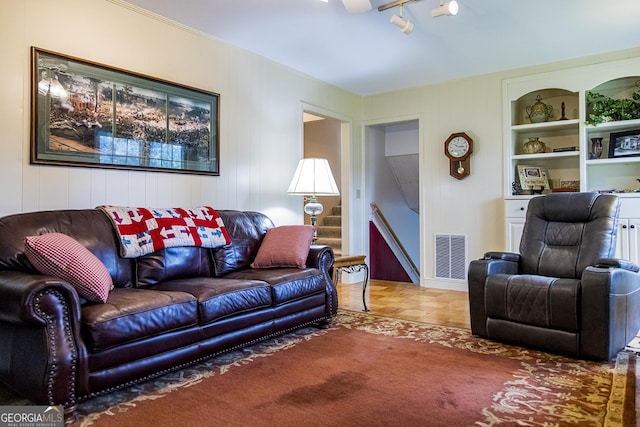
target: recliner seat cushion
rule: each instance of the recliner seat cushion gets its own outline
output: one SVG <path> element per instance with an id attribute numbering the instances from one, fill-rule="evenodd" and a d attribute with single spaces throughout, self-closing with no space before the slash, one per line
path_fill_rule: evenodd
<path id="1" fill-rule="evenodd" d="M 579 315 L 580 293 L 580 281 L 575 279 L 562 279 L 533 275 L 511 275 L 499 274 L 487 277 L 485 289 L 485 301 L 486 311 L 489 318 L 501 319 L 529 325 L 572 332 L 578 332 L 580 325 Z"/>
<path id="2" fill-rule="evenodd" d="M 200 278 L 182 279 L 169 281 L 156 285 L 152 289 L 165 291 L 169 290 L 182 292 L 191 294 L 197 299 L 199 324 L 203 325 L 229 316 L 252 311 L 263 308 L 271 307 L 272 303 L 271 290 L 269 284 L 259 280 L 239 280 L 227 278 L 216 278 L 198 277 Z"/>
<path id="3" fill-rule="evenodd" d="M 180 329 L 197 325 L 197 300 L 193 295 L 182 292 L 157 291 L 145 289 L 116 288 L 110 292 L 106 303 L 100 304 L 86 305 L 82 309 L 81 329 L 87 345 L 90 351 L 100 351 L 111 347 Z"/>

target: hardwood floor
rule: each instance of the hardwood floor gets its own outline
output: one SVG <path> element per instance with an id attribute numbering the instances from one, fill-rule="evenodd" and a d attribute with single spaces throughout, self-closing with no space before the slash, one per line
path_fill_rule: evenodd
<path id="1" fill-rule="evenodd" d="M 375 280 L 371 280 L 367 288 L 366 299 L 370 313 L 393 318 L 430 323 L 470 329 L 468 298 L 467 292 L 426 288 L 420 286 L 416 284 Z M 351 310 L 363 310 L 362 291 L 362 283 L 346 284 L 338 282 L 337 286 L 339 299 L 339 307 Z"/>

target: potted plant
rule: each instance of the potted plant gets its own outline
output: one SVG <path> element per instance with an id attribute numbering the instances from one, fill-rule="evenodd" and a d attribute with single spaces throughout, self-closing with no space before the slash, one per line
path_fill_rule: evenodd
<path id="1" fill-rule="evenodd" d="M 635 119 L 640 119 L 640 88 L 632 93 L 632 98 L 615 99 L 594 91 L 586 91 L 586 97 L 588 117 L 585 123 L 588 125 L 598 125 L 599 123 Z"/>

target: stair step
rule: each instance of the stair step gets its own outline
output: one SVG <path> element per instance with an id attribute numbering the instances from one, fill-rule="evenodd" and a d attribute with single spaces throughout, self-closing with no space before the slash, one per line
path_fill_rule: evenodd
<path id="1" fill-rule="evenodd" d="M 317 227 L 317 235 L 320 237 L 341 238 L 341 226 L 329 226 L 323 225 Z"/>
<path id="2" fill-rule="evenodd" d="M 325 245 L 330 246 L 333 250 L 335 257 L 340 257 L 342 253 L 341 249 L 342 245 L 341 233 L 342 229 L 342 220 L 341 216 L 342 212 L 341 205 L 331 207 L 330 214 L 323 216 L 320 224 L 317 228 L 317 233 L 318 237 L 315 244 L 320 245 Z"/>
<path id="3" fill-rule="evenodd" d="M 323 225 L 330 226 L 341 226 L 341 216 L 335 215 L 327 215 L 322 218 Z"/>
<path id="4" fill-rule="evenodd" d="M 338 238 L 318 237 L 315 244 L 320 245 L 326 245 L 331 246 L 335 248 L 340 248 L 342 244 L 342 239 Z"/>

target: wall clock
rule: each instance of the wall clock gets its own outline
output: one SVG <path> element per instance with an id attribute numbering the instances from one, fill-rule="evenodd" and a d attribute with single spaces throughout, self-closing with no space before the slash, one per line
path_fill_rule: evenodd
<path id="1" fill-rule="evenodd" d="M 470 175 L 470 156 L 473 150 L 473 140 L 464 132 L 450 134 L 444 144 L 444 148 L 445 154 L 448 158 L 450 163 L 450 175 L 455 178 L 460 180 Z"/>

